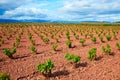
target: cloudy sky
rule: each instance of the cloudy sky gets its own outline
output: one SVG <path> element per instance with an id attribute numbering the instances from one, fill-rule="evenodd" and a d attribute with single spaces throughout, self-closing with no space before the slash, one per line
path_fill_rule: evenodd
<path id="1" fill-rule="evenodd" d="M 16 20 L 33 19 L 50 20 L 56 20 L 73 21 L 112 21 L 120 21 L 120 0 L 0 0 L 0 19 L 18 19 Z"/>

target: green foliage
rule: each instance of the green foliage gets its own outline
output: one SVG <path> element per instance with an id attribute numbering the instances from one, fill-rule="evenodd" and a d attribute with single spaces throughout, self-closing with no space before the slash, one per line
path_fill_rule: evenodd
<path id="1" fill-rule="evenodd" d="M 32 34 L 28 32 L 29 41 L 30 40 L 31 40 L 33 35 Z"/>
<path id="2" fill-rule="evenodd" d="M 75 35 L 75 38 L 78 39 L 79 39 L 79 35 Z"/>
<path id="3" fill-rule="evenodd" d="M 30 39 L 30 40 L 33 46 L 34 44 L 35 46 L 35 40 Z"/>
<path id="4" fill-rule="evenodd" d="M 51 38 L 53 39 L 54 38 L 54 34 L 51 34 Z"/>
<path id="5" fill-rule="evenodd" d="M 69 39 L 66 43 L 66 44 L 70 49 L 72 47 L 72 43 Z"/>
<path id="6" fill-rule="evenodd" d="M 100 41 L 103 42 L 103 37 L 99 37 Z"/>
<path id="7" fill-rule="evenodd" d="M 85 36 L 86 39 L 88 35 L 88 34 L 83 35 Z"/>
<path id="8" fill-rule="evenodd" d="M 120 50 L 120 43 L 116 43 L 117 48 Z"/>
<path id="9" fill-rule="evenodd" d="M 117 35 L 114 33 L 113 35 L 114 39 L 117 39 Z"/>
<path id="10" fill-rule="evenodd" d="M 97 48 L 92 48 L 91 51 L 90 49 L 88 53 L 89 55 L 88 59 L 91 61 L 95 59 L 96 59 L 96 54 Z"/>
<path id="11" fill-rule="evenodd" d="M 55 44 L 56 45 L 52 45 L 52 49 L 55 51 L 57 50 L 55 49 L 59 46 Z"/>
<path id="12" fill-rule="evenodd" d="M 71 60 L 72 58 L 72 56 L 68 53 L 66 53 L 65 57 L 67 60 Z"/>
<path id="13" fill-rule="evenodd" d="M 20 42 L 20 38 L 16 38 L 16 42 Z"/>
<path id="14" fill-rule="evenodd" d="M 20 41 L 19 40 L 15 40 L 17 41 L 13 43 L 14 48 L 15 47 L 18 47 L 20 45 Z"/>
<path id="15" fill-rule="evenodd" d="M 0 80 L 10 80 L 10 76 L 5 73 L 0 73 Z"/>
<path id="16" fill-rule="evenodd" d="M 91 37 L 93 37 L 93 34 L 91 33 L 88 35 Z"/>
<path id="17" fill-rule="evenodd" d="M 31 46 L 30 49 L 33 53 L 36 53 L 36 48 L 33 46 Z"/>
<path id="18" fill-rule="evenodd" d="M 106 38 L 109 42 L 111 40 L 112 36 L 106 36 Z"/>
<path id="19" fill-rule="evenodd" d="M 68 32 L 67 30 L 66 35 L 69 35 L 69 31 Z"/>
<path id="20" fill-rule="evenodd" d="M 0 43 L 3 44 L 4 44 L 4 40 L 0 39 Z"/>
<path id="21" fill-rule="evenodd" d="M 38 70 L 42 73 L 46 71 L 47 69 L 46 65 L 42 63 L 40 63 L 37 67 Z"/>
<path id="22" fill-rule="evenodd" d="M 80 56 L 76 55 L 72 55 L 68 53 L 66 53 L 65 58 L 68 60 L 72 60 L 72 62 L 76 63 L 80 62 L 81 58 Z"/>
<path id="23" fill-rule="evenodd" d="M 90 40 L 94 43 L 96 43 L 96 37 L 94 37 Z"/>
<path id="24" fill-rule="evenodd" d="M 70 35 L 68 30 L 66 33 L 66 37 L 69 41 L 70 39 Z"/>
<path id="25" fill-rule="evenodd" d="M 39 35 L 42 40 L 44 39 L 44 36 L 43 35 Z"/>
<path id="26" fill-rule="evenodd" d="M 37 70 L 39 70 L 44 76 L 49 77 L 51 75 L 51 71 L 54 67 L 54 63 L 49 59 L 45 62 L 47 63 L 41 63 L 37 66 Z"/>
<path id="27" fill-rule="evenodd" d="M 12 54 L 15 54 L 16 52 L 16 48 L 14 47 L 11 51 Z"/>
<path id="28" fill-rule="evenodd" d="M 66 37 L 69 41 L 70 40 L 70 36 L 68 35 L 66 35 Z"/>
<path id="29" fill-rule="evenodd" d="M 59 42 L 58 38 L 55 38 L 55 41 L 58 42 Z"/>
<path id="30" fill-rule="evenodd" d="M 14 47 L 18 47 L 20 43 L 21 42 L 14 42 L 13 45 Z"/>
<path id="31" fill-rule="evenodd" d="M 106 33 L 106 32 L 104 32 L 103 34 L 105 37 Z"/>
<path id="32" fill-rule="evenodd" d="M 47 69 L 50 70 L 53 68 L 54 68 L 54 64 L 49 58 L 46 63 Z"/>
<path id="33" fill-rule="evenodd" d="M 10 50 L 9 48 L 7 48 L 2 52 L 10 58 L 13 58 L 13 54 L 17 53 L 16 52 L 16 48 L 15 47 Z"/>
<path id="34" fill-rule="evenodd" d="M 86 41 L 85 39 L 82 39 L 79 41 L 82 45 L 83 46 Z"/>
<path id="35" fill-rule="evenodd" d="M 44 38 L 44 41 L 47 43 L 49 43 L 50 39 L 49 41 L 49 38 Z"/>
<path id="36" fill-rule="evenodd" d="M 108 54 L 112 53 L 111 52 L 111 48 L 109 44 L 107 44 L 106 47 L 102 46 L 102 49 L 103 53 Z"/>
<path id="37" fill-rule="evenodd" d="M 102 34 L 100 33 L 97 35 L 100 36 Z"/>
<path id="38" fill-rule="evenodd" d="M 14 47 L 18 47 L 20 44 L 20 38 L 16 38 L 16 40 L 13 44 Z"/>
<path id="39" fill-rule="evenodd" d="M 81 31 L 80 33 L 81 37 L 83 34 Z"/>
<path id="40" fill-rule="evenodd" d="M 72 31 L 74 36 L 76 35 L 76 33 Z"/>
<path id="41" fill-rule="evenodd" d="M 11 36 L 9 35 L 7 35 L 7 39 L 9 40 Z"/>
<path id="42" fill-rule="evenodd" d="M 3 41 L 0 37 L 0 48 L 3 43 L 4 45 L 4 39 Z"/>

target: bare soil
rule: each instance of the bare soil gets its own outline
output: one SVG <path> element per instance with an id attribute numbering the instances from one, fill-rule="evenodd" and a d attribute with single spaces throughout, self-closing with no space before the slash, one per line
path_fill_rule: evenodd
<path id="1" fill-rule="evenodd" d="M 13 36 L 10 40 L 6 40 L 4 44 L 0 47 L 0 72 L 5 72 L 9 74 L 11 79 L 12 80 L 120 80 L 120 50 L 117 49 L 116 44 L 118 41 L 120 44 L 120 30 L 117 37 L 118 39 L 116 40 L 112 38 L 112 40 L 111 41 L 107 41 L 104 37 L 105 42 L 103 44 L 97 37 L 97 42 L 96 44 L 92 43 L 90 38 L 86 39 L 86 41 L 85 46 L 81 46 L 78 39 L 77 41 L 72 34 L 71 32 L 70 34 L 72 42 L 72 48 L 68 48 L 65 42 L 68 40 L 65 38 L 65 34 L 66 32 L 64 30 L 62 38 L 60 38 L 58 43 L 56 43 L 53 39 L 49 39 L 51 40 L 50 43 L 46 44 L 40 39 L 40 37 L 33 32 L 31 28 L 30 31 L 33 35 L 33 39 L 34 39 L 36 44 L 35 46 L 37 49 L 37 54 L 33 54 L 30 50 L 29 48 L 31 44 L 28 38 L 27 34 L 27 30 L 25 30 L 22 36 L 21 40 L 20 45 L 17 49 L 17 53 L 14 55 L 14 59 L 10 59 L 5 55 L 3 53 L 3 49 L 8 48 L 12 48 L 12 44 L 15 40 L 15 38 Z M 40 62 L 44 62 L 49 58 L 54 62 L 55 66 L 53 70 L 52 69 L 52 74 L 50 78 L 45 78 L 36 68 L 36 67 L 39 63 Z M 81 61 L 77 66 L 77 68 L 74 68 L 72 64 L 67 60 L 64 57 L 67 51 L 72 54 L 80 55 L 81 57 Z M 88 51 L 92 48 L 93 48 L 96 47 L 97 49 L 97 60 L 91 61 L 88 60 Z M 107 43 L 111 45 L 112 53 L 112 55 L 104 55 L 103 56 L 101 47 L 104 45 L 108 44 Z M 57 51 L 53 51 L 50 47 L 54 44 L 58 44 L 58 46 Z"/>

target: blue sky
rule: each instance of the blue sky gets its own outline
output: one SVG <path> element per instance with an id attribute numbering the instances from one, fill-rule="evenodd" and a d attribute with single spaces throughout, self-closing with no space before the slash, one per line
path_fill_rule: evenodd
<path id="1" fill-rule="evenodd" d="M 26 20 L 33 19 L 50 20 L 57 21 L 55 20 L 66 21 L 112 21 L 110 22 L 116 21 L 120 21 L 120 0 L 0 0 L 0 19 L 10 19 L 23 20 L 28 19 Z"/>

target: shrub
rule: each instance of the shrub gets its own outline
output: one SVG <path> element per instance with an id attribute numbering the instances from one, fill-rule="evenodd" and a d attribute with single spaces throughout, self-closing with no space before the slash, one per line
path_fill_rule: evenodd
<path id="1" fill-rule="evenodd" d="M 52 48 L 55 52 L 57 50 L 55 49 L 59 46 L 57 45 L 56 44 L 52 46 Z"/>
<path id="2" fill-rule="evenodd" d="M 30 49 L 33 53 L 36 53 L 37 52 L 35 47 L 33 46 L 31 46 Z"/>
<path id="3" fill-rule="evenodd" d="M 100 36 L 102 34 L 100 33 L 97 35 Z"/>
<path id="4" fill-rule="evenodd" d="M 77 63 L 80 62 L 80 56 L 75 55 L 71 55 L 68 53 L 66 53 L 65 57 L 67 60 L 71 60 L 73 63 Z"/>
<path id="5" fill-rule="evenodd" d="M 120 43 L 116 43 L 117 48 L 120 50 Z"/>
<path id="6" fill-rule="evenodd" d="M 68 30 L 66 33 L 66 37 L 69 41 L 70 39 L 70 35 Z"/>
<path id="7" fill-rule="evenodd" d="M 118 40 L 117 39 L 117 35 L 115 34 L 113 34 L 114 39 Z"/>
<path id="8" fill-rule="evenodd" d="M 4 54 L 8 56 L 8 57 L 12 59 L 13 58 L 13 54 L 17 53 L 16 52 L 16 48 L 15 47 L 11 50 L 8 48 L 6 48 L 3 52 Z"/>
<path id="9" fill-rule="evenodd" d="M 66 53 L 65 57 L 67 60 L 71 60 L 72 58 L 72 56 L 68 53 Z"/>
<path id="10" fill-rule="evenodd" d="M 106 33 L 106 32 L 104 32 L 103 34 L 105 37 Z"/>
<path id="11" fill-rule="evenodd" d="M 13 43 L 14 48 L 15 47 L 18 47 L 20 44 L 20 40 L 18 39 L 19 40 L 15 40 L 17 41 Z"/>
<path id="12" fill-rule="evenodd" d="M 92 32 L 91 34 L 88 35 L 92 38 L 93 36 Z"/>
<path id="13" fill-rule="evenodd" d="M 33 35 L 30 33 L 28 33 L 29 40 L 31 40 Z"/>
<path id="14" fill-rule="evenodd" d="M 0 43 L 3 44 L 4 44 L 4 40 L 0 39 Z"/>
<path id="15" fill-rule="evenodd" d="M 9 34 L 7 37 L 8 41 L 10 38 Z"/>
<path id="16" fill-rule="evenodd" d="M 10 80 L 10 76 L 5 73 L 0 73 L 0 80 Z"/>
<path id="17" fill-rule="evenodd" d="M 65 57 L 67 60 L 71 60 L 75 67 L 76 67 L 77 63 L 80 62 L 81 58 L 80 56 L 76 55 L 72 55 L 68 53 L 66 53 Z"/>
<path id="18" fill-rule="evenodd" d="M 85 39 L 82 39 L 79 41 L 82 45 L 83 46 L 86 41 Z"/>
<path id="19" fill-rule="evenodd" d="M 49 38 L 44 38 L 44 41 L 47 43 L 49 43 L 50 39 L 49 41 Z"/>
<path id="20" fill-rule="evenodd" d="M 66 36 L 68 40 L 70 40 L 70 36 L 68 35 Z"/>
<path id="21" fill-rule="evenodd" d="M 16 52 L 16 48 L 14 47 L 11 51 L 12 54 L 15 54 Z"/>
<path id="22" fill-rule="evenodd" d="M 88 53 L 89 55 L 88 59 L 91 61 L 95 59 L 96 59 L 96 52 L 97 48 L 92 48 L 91 51 L 90 49 Z"/>
<path id="23" fill-rule="evenodd" d="M 51 34 L 51 38 L 53 39 L 54 38 L 54 34 Z"/>
<path id="24" fill-rule="evenodd" d="M 72 43 L 69 39 L 66 43 L 66 44 L 70 49 L 72 47 Z"/>
<path id="25" fill-rule="evenodd" d="M 88 35 L 88 34 L 83 35 L 85 36 L 86 39 Z"/>
<path id="26" fill-rule="evenodd" d="M 57 37 L 56 39 L 55 37 L 55 41 L 58 42 L 59 42 Z"/>
<path id="27" fill-rule="evenodd" d="M 79 35 L 75 35 L 75 38 L 78 39 L 79 39 Z"/>
<path id="28" fill-rule="evenodd" d="M 111 52 L 111 48 L 109 44 L 107 44 L 106 47 L 102 46 L 102 49 L 103 53 L 108 54 L 112 53 Z"/>
<path id="29" fill-rule="evenodd" d="M 44 39 L 44 36 L 43 35 L 39 35 L 42 40 Z"/>
<path id="30" fill-rule="evenodd" d="M 20 38 L 16 38 L 16 42 L 20 42 Z"/>
<path id="31" fill-rule="evenodd" d="M 30 40 L 33 46 L 34 44 L 35 46 L 35 40 L 30 39 Z"/>
<path id="32" fill-rule="evenodd" d="M 99 37 L 100 41 L 103 42 L 103 37 Z"/>
<path id="33" fill-rule="evenodd" d="M 3 43 L 4 45 L 4 40 L 0 39 L 0 48 Z"/>
<path id="34" fill-rule="evenodd" d="M 73 33 L 74 37 L 76 34 L 74 31 Z"/>
<path id="35" fill-rule="evenodd" d="M 109 42 L 111 40 L 112 36 L 106 36 L 106 38 Z"/>
<path id="36" fill-rule="evenodd" d="M 96 43 L 96 37 L 94 37 L 91 39 L 93 43 Z"/>
<path id="37" fill-rule="evenodd" d="M 81 31 L 80 33 L 81 37 L 83 34 Z"/>
<path id="38" fill-rule="evenodd" d="M 52 72 L 51 71 L 54 67 L 54 63 L 49 59 L 45 62 L 47 63 L 39 63 L 38 67 L 37 65 L 37 70 L 38 70 L 46 77 L 50 77 Z"/>
<path id="39" fill-rule="evenodd" d="M 69 35 L 69 31 L 67 29 L 66 35 Z"/>

